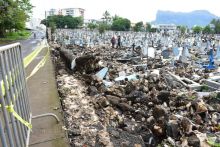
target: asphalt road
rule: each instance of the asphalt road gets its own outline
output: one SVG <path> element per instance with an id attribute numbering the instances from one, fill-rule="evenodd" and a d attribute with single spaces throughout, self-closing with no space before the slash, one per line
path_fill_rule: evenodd
<path id="1" fill-rule="evenodd" d="M 17 41 L 21 43 L 22 51 L 23 58 L 30 54 L 33 50 L 35 50 L 38 44 L 38 42 L 39 44 L 41 40 L 42 42 L 42 38 L 45 36 L 43 32 L 37 31 L 35 31 L 32 35 L 29 39 L 25 40 Z M 33 34 L 34 34 L 34 33 L 36 34 L 36 38 L 35 39 Z"/>
<path id="2" fill-rule="evenodd" d="M 42 42 L 42 38 L 45 38 L 45 33 L 42 31 L 31 31 L 33 32 L 31 36 L 26 40 L 20 40 L 9 42 L 7 42 L 0 44 L 0 47 L 5 45 L 14 43 L 19 42 L 21 43 L 22 51 L 23 58 L 24 58 L 28 55 L 34 50 L 35 50 L 38 44 L 38 42 L 39 44 L 41 40 Z M 34 37 L 34 33 L 36 34 L 36 38 Z"/>

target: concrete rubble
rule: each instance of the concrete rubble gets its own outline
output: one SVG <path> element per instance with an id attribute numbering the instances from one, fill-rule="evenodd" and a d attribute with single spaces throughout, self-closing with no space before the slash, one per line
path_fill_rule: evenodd
<path id="1" fill-rule="evenodd" d="M 189 146 L 198 147 L 218 146 L 220 143 L 220 93 L 217 88 L 205 84 L 205 81 L 210 78 L 214 71 L 208 71 L 192 63 L 194 54 L 192 49 L 190 52 L 191 56 L 185 55 L 187 62 L 181 62 L 177 59 L 173 64 L 173 58 L 166 60 L 156 57 L 161 55 L 160 53 L 156 54 L 154 58 L 150 57 L 144 58 L 139 51 L 130 53 L 130 48 L 124 47 L 117 49 L 110 48 L 110 45 L 99 45 L 92 47 L 82 46 L 75 44 L 69 45 L 57 44 L 53 42 L 51 46 L 53 49 L 53 58 L 55 63 L 58 89 L 65 116 L 65 127 L 63 127 L 67 132 L 71 146 L 86 147 L 92 146 L 99 147 L 105 146 L 108 147 L 148 147 L 161 146 L 185 147 Z M 187 50 L 182 54 L 190 54 Z M 159 48 L 158 42 L 154 44 Z"/>

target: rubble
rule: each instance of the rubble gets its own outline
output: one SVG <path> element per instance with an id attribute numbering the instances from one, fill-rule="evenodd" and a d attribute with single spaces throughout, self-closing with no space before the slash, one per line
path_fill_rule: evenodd
<path id="1" fill-rule="evenodd" d="M 110 46 L 101 45 L 93 47 L 85 47 L 82 53 L 82 48 L 75 45 L 70 48 L 71 53 L 64 52 L 67 49 L 56 50 L 54 56 L 59 60 L 56 60 L 56 72 L 58 89 L 61 99 L 66 121 L 65 125 L 67 129 L 69 140 L 72 146 L 83 146 L 130 147 L 139 147 L 144 146 L 148 147 L 161 146 L 175 146 L 179 147 L 186 146 L 210 146 L 215 145 L 219 142 L 220 112 L 220 101 L 218 92 L 213 92 L 212 88 L 203 86 L 203 80 L 206 76 L 203 70 L 193 69 L 190 64 L 175 63 L 180 65 L 174 67 L 162 61 L 163 59 L 150 58 L 146 59 L 133 57 L 140 57 L 134 53 L 133 55 L 127 54 L 125 59 L 125 51 L 130 51 L 127 48 L 117 49 L 110 48 Z M 185 56 L 192 57 L 188 51 L 184 51 Z M 65 65 L 65 60 L 68 60 L 68 66 Z M 195 72 L 197 76 L 192 76 Z M 210 138 L 210 133 L 213 134 Z M 204 93 L 205 90 L 208 94 Z"/>

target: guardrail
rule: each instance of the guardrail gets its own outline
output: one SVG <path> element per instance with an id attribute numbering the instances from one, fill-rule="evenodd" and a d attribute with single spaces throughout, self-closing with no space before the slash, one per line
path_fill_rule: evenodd
<path id="1" fill-rule="evenodd" d="M 23 147 L 28 146 L 29 142 L 30 132 L 32 127 L 31 123 L 31 119 L 40 117 L 51 116 L 55 118 L 59 123 L 59 120 L 57 116 L 53 114 L 49 113 L 44 114 L 32 117 L 28 96 L 28 92 L 27 91 L 25 73 L 20 43 L 16 43 L 14 44 L 0 47 L 0 146 L 7 147 Z"/>

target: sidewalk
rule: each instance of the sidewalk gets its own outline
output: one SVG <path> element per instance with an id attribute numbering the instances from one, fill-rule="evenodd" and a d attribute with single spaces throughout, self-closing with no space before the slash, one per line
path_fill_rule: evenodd
<path id="1" fill-rule="evenodd" d="M 64 131 L 62 129 L 63 124 L 62 119 L 61 112 L 62 112 L 56 86 L 56 83 L 54 70 L 52 62 L 50 58 L 48 58 L 48 59 L 43 67 L 33 76 L 27 81 L 27 85 L 29 94 L 30 103 L 32 114 L 32 116 L 38 115 L 46 113 L 53 113 L 57 115 L 61 121 L 61 122 L 57 124 L 56 120 L 52 117 L 51 116 L 42 118 L 32 119 L 32 123 L 33 127 L 32 132 L 30 136 L 30 144 L 29 142 L 30 147 L 65 147 L 69 146 L 66 139 Z M 33 69 L 40 61 L 46 54 L 48 48 L 44 48 L 41 52 L 32 62 L 26 69 L 26 76 L 28 76 Z"/>

